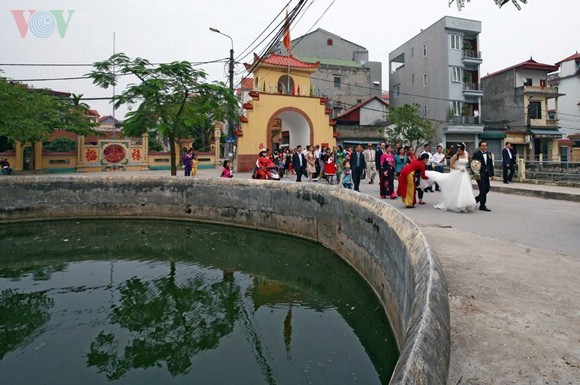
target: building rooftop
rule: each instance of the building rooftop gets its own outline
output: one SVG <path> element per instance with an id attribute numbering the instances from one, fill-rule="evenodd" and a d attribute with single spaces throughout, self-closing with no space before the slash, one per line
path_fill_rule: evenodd
<path id="1" fill-rule="evenodd" d="M 251 72 L 257 65 L 262 64 L 266 64 L 272 66 L 284 68 L 289 68 L 309 70 L 316 70 L 319 66 L 319 62 L 312 63 L 302 61 L 292 56 L 278 55 L 280 54 L 270 53 L 269 55 L 261 58 L 256 54 L 254 54 L 254 62 L 251 64 L 244 63 L 247 70 Z"/>
<path id="2" fill-rule="evenodd" d="M 556 63 L 557 66 L 560 66 L 561 64 L 561 63 L 573 60 L 580 60 L 580 55 L 577 51 L 576 53 Z"/>
<path id="3" fill-rule="evenodd" d="M 359 68 L 363 67 L 359 64 L 353 61 L 334 59 L 321 58 L 309 57 L 300 56 L 299 59 L 306 62 L 318 62 L 322 65 L 342 66 L 349 67 L 353 67 Z"/>
<path id="4" fill-rule="evenodd" d="M 530 59 L 526 61 L 519 63 L 498 71 L 492 73 L 482 77 L 482 79 L 497 75 L 501 73 L 516 69 L 519 70 L 527 69 L 534 70 L 540 70 L 548 72 L 554 72 L 559 68 L 555 65 L 546 64 L 535 62 L 530 56 Z"/>

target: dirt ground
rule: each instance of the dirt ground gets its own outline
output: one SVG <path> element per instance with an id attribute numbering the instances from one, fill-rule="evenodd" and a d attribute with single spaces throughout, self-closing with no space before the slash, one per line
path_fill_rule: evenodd
<path id="1" fill-rule="evenodd" d="M 451 316 L 451 360 L 448 385 L 509 384 L 580 384 L 580 276 L 580 261 L 571 257 L 544 250 L 527 247 L 516 243 L 483 237 L 454 228 L 429 226 L 423 226 L 422 230 L 443 264 L 448 285 Z"/>

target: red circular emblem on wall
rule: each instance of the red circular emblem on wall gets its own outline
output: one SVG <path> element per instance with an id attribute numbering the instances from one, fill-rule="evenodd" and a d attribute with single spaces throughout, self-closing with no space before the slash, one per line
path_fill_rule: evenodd
<path id="1" fill-rule="evenodd" d="M 105 159 L 110 163 L 118 163 L 125 159 L 126 153 L 124 147 L 117 144 L 112 144 L 105 148 L 103 154 Z"/>

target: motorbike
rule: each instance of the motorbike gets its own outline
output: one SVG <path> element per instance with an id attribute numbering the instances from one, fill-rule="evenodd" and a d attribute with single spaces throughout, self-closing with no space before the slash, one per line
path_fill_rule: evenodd
<path id="1" fill-rule="evenodd" d="M 276 180 L 280 181 L 280 177 L 279 174 L 277 170 L 277 166 L 273 163 L 269 163 L 267 167 L 262 167 L 262 170 L 266 171 L 265 172 L 265 178 L 262 178 L 258 177 L 258 173 L 256 172 L 260 169 L 257 165 L 254 169 L 252 173 L 252 179 L 257 179 Z"/>
<path id="2" fill-rule="evenodd" d="M 0 160 L 0 166 L 2 170 L 2 173 L 6 175 L 11 175 L 13 170 L 12 169 L 10 166 L 10 164 L 7 159 L 2 159 L 4 160 Z"/>

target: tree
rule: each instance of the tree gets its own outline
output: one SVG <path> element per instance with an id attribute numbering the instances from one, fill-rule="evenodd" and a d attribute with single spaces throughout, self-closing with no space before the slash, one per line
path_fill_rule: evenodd
<path id="1" fill-rule="evenodd" d="M 465 5 L 465 0 L 449 0 L 448 4 L 450 5 L 455 1 L 460 11 Z M 499 6 L 500 8 L 507 3 L 511 1 L 510 0 L 494 0 L 495 4 Z M 521 6 L 519 5 L 518 0 L 511 0 L 514 6 L 519 10 L 521 10 Z M 519 0 L 522 4 L 527 4 L 527 0 Z"/>
<path id="2" fill-rule="evenodd" d="M 401 106 L 392 108 L 388 116 L 388 120 L 389 126 L 384 129 L 385 136 L 393 143 L 397 142 L 406 143 L 415 147 L 422 142 L 428 142 L 434 137 L 435 133 L 430 121 L 420 117 L 419 113 L 420 105 L 416 104 L 405 104 Z"/>
<path id="3" fill-rule="evenodd" d="M 57 128 L 85 135 L 93 132 L 93 128 L 96 124 L 90 121 L 86 115 L 88 108 L 85 103 L 80 103 L 80 97 L 76 103 L 69 97 L 47 89 L 34 89 L 26 85 L 0 77 L 0 136 L 4 136 L 13 141 L 20 141 L 24 143 L 32 143 L 46 140 Z"/>
<path id="4" fill-rule="evenodd" d="M 138 136 L 154 128 L 169 142 L 171 157 L 171 175 L 176 175 L 177 167 L 175 146 L 177 140 L 192 137 L 194 132 L 205 125 L 207 121 L 222 121 L 235 116 L 237 109 L 237 102 L 233 92 L 222 83 L 205 83 L 206 73 L 202 70 L 195 70 L 189 62 L 183 61 L 154 65 L 144 58 L 131 59 L 122 53 L 113 55 L 108 59 L 94 64 L 94 70 L 87 75 L 93 79 L 93 83 L 105 89 L 117 84 L 117 75 L 134 75 L 139 81 L 130 85 L 119 95 L 115 95 L 112 101 L 115 109 L 124 104 L 133 104 L 140 103 L 138 108 L 129 112 L 124 122 L 123 133 L 128 136 Z"/>
<path id="5" fill-rule="evenodd" d="M 76 143 L 74 140 L 67 138 L 55 138 L 54 141 L 47 143 L 43 146 L 46 151 L 53 152 L 61 153 L 66 152 L 71 152 L 76 150 Z"/>

